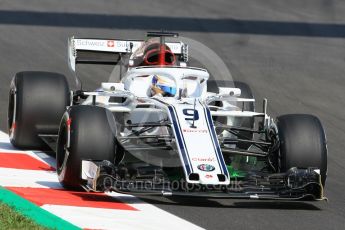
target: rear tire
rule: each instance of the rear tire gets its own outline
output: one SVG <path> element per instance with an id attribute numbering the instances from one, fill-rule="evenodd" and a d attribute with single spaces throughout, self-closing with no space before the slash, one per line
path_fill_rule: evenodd
<path id="1" fill-rule="evenodd" d="M 81 163 L 83 159 L 100 160 L 107 160 L 114 163 L 116 150 L 116 127 L 113 114 L 107 109 L 100 107 L 85 105 L 71 106 L 63 117 L 61 121 L 58 139 L 56 161 L 57 159 L 57 172 L 60 183 L 66 188 L 79 189 L 83 182 L 81 178 Z"/>
<path id="2" fill-rule="evenodd" d="M 277 118 L 277 124 L 280 143 L 280 166 L 282 173 L 293 167 L 303 168 L 314 167 L 320 169 L 322 184 L 325 185 L 327 174 L 327 148 L 325 132 L 319 119 L 313 115 L 301 114 L 291 114 L 287 115 L 284 115 Z"/>
<path id="3" fill-rule="evenodd" d="M 58 132 L 60 120 L 70 101 L 69 87 L 65 76 L 57 73 L 45 72 L 28 71 L 26 72 L 20 72 L 16 74 L 11 83 L 9 96 L 8 117 L 8 125 L 10 140 L 15 147 L 22 148 L 32 148 L 41 149 L 47 147 L 45 143 L 39 138 L 38 134 L 57 134 Z"/>

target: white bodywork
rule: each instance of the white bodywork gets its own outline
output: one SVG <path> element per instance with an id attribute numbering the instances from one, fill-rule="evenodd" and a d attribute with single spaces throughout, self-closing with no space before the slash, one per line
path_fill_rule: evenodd
<path id="1" fill-rule="evenodd" d="M 270 126 L 271 118 L 265 113 L 258 113 L 250 111 L 244 111 L 235 103 L 239 102 L 243 103 L 255 101 L 251 99 L 240 98 L 241 90 L 237 88 L 220 88 L 220 93 L 218 94 L 207 92 L 207 81 L 209 78 L 209 73 L 204 69 L 176 66 L 163 67 L 155 66 L 148 67 L 130 67 L 120 83 L 102 83 L 102 87 L 98 91 L 86 93 L 90 96 L 83 104 L 94 104 L 105 107 L 114 112 L 125 112 L 129 114 L 135 110 L 138 105 L 145 105 L 157 108 L 164 112 L 172 124 L 172 127 L 176 141 L 177 149 L 185 175 L 187 182 L 191 183 L 210 184 L 215 185 L 222 184 L 226 185 L 230 183 L 229 173 L 225 164 L 213 123 L 212 116 L 225 116 L 229 118 L 238 117 L 242 117 L 265 116 L 265 126 Z M 117 52 L 129 52 L 129 41 L 78 39 L 70 38 L 69 54 L 70 66 L 75 71 L 75 65 L 76 51 L 80 50 L 87 50 Z M 150 88 L 153 74 L 160 75 L 169 76 L 176 82 L 177 94 L 173 97 L 150 96 Z M 214 111 L 210 109 L 209 103 L 216 100 L 223 100 L 223 106 Z M 184 44 L 180 43 L 172 43 L 170 45 L 174 53 L 180 52 Z M 122 103 L 113 103 L 109 102 L 109 97 L 120 97 L 128 98 Z M 190 173 L 195 173 L 199 174 L 199 180 L 189 180 Z M 137 49 L 143 42 L 133 43 L 132 49 Z M 226 180 L 220 181 L 218 175 L 224 175 Z M 125 130 L 121 135 L 126 136 Z M 195 119 L 195 113 L 199 115 Z M 94 101 L 91 96 L 95 96 Z"/>

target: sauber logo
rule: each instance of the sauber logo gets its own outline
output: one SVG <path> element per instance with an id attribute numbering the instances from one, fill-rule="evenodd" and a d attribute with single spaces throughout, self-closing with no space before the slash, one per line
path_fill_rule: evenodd
<path id="1" fill-rule="evenodd" d="M 211 165 L 207 164 L 201 164 L 197 166 L 198 169 L 202 171 L 208 172 L 216 170 L 215 169 L 215 167 Z"/>
<path id="2" fill-rule="evenodd" d="M 110 40 L 108 41 L 107 42 L 107 47 L 114 47 L 114 41 Z"/>

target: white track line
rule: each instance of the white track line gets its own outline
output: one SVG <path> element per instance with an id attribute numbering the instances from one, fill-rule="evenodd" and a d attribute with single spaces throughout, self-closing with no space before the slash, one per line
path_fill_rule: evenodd
<path id="1" fill-rule="evenodd" d="M 0 167 L 0 185 L 6 187 L 21 187 L 44 188 L 62 188 L 58 181 L 56 173 L 53 171 L 46 171 L 30 170 L 3 168 Z"/>

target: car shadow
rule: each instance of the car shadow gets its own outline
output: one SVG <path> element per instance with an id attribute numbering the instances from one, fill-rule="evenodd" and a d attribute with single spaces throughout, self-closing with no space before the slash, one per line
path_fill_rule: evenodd
<path id="1" fill-rule="evenodd" d="M 317 211 L 322 210 L 311 202 L 307 201 L 288 201 L 262 200 L 262 201 L 231 199 L 223 200 L 225 199 L 215 199 L 193 198 L 185 198 L 181 197 L 177 198 L 168 198 L 148 197 L 140 196 L 140 199 L 148 203 L 155 205 L 172 205 L 179 206 L 202 207 L 222 208 L 237 209 L 266 209 L 289 210 L 304 210 Z"/>
<path id="2" fill-rule="evenodd" d="M 62 185 L 58 182 L 50 181 L 36 181 L 37 184 L 53 189 L 63 189 Z"/>
<path id="3" fill-rule="evenodd" d="M 3 151 L 7 151 L 5 150 L 12 151 L 19 150 L 14 147 L 13 146 L 10 142 L 0 142 L 0 149 Z"/>
<path id="4" fill-rule="evenodd" d="M 110 195 L 114 199 L 106 199 L 109 201 L 119 201 L 119 200 L 128 204 L 140 204 L 147 203 L 160 206 L 162 205 L 173 206 L 201 207 L 214 208 L 245 209 L 266 209 L 289 210 L 304 210 L 317 211 L 322 210 L 313 203 L 314 202 L 308 201 L 292 201 L 258 200 L 230 199 L 219 199 L 180 197 L 167 197 L 147 195 L 142 195 L 130 196 L 126 194 L 114 193 L 110 193 Z M 63 190 L 68 193 L 75 195 L 87 200 L 90 197 L 96 201 L 97 197 L 101 197 L 103 201 L 103 196 L 98 196 L 103 193 L 86 192 L 81 189 L 77 191 L 73 190 L 67 190 L 62 187 L 59 182 L 43 181 L 37 181 L 38 184 L 48 187 L 52 189 Z"/>

